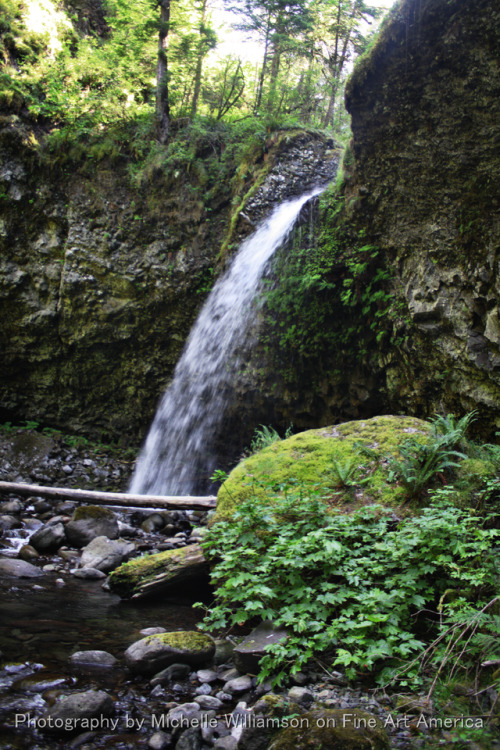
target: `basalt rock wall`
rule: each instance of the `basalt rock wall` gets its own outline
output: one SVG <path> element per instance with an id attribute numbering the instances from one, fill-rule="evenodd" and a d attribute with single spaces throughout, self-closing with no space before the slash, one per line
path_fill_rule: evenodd
<path id="1" fill-rule="evenodd" d="M 377 366 L 382 379 L 378 393 L 379 407 L 422 415 L 450 409 L 459 414 L 477 407 L 491 431 L 500 424 L 500 322 L 499 318 L 500 186 L 500 7 L 495 0 L 402 0 L 394 8 L 374 48 L 359 62 L 348 85 L 346 99 L 352 118 L 352 165 L 346 169 L 346 220 L 365 231 L 367 239 L 382 249 L 391 277 L 393 300 L 400 303 L 399 343 L 380 353 Z"/>
<path id="2" fill-rule="evenodd" d="M 233 247 L 275 203 L 305 190 L 311 185 L 335 174 L 331 140 L 312 134 L 293 132 L 271 140 L 256 157 L 253 171 L 261 180 L 252 193 L 252 174 L 221 186 L 211 201 L 185 172 L 166 173 L 157 169 L 142 186 L 133 187 L 125 164 L 99 165 L 94 169 L 67 166 L 56 170 L 40 158 L 32 127 L 14 114 L 0 117 L 0 306 L 2 363 L 0 373 L 0 422 L 30 420 L 70 432 L 137 443 L 143 436 L 174 367 L 197 312 L 224 263 L 218 257 L 231 225 Z M 244 216 L 234 216 L 235 205 L 243 211 Z M 242 196 L 253 195 L 249 208 Z M 235 195 L 235 183 L 241 195 Z"/>

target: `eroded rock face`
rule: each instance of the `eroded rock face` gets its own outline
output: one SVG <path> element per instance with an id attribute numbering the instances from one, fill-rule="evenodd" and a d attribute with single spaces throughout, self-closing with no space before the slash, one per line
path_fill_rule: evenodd
<path id="1" fill-rule="evenodd" d="M 233 208 L 252 187 L 253 172 L 242 178 L 239 196 L 233 196 L 229 180 L 217 187 L 216 196 L 208 203 L 198 185 L 191 185 L 185 173 L 154 174 L 142 188 L 133 188 L 123 166 L 99 167 L 93 175 L 70 169 L 57 175 L 44 167 L 31 168 L 38 155 L 29 147 L 30 129 L 15 116 L 0 121 L 0 188 L 5 196 L 0 223 L 0 344 L 3 354 L 0 382 L 0 420 L 32 419 L 68 431 L 138 444 L 151 420 L 157 403 L 166 386 L 200 306 L 220 268 L 216 259 L 226 238 Z M 336 171 L 329 163 L 332 144 L 320 136 L 293 134 L 267 144 L 257 163 L 256 173 L 269 168 L 269 174 L 249 209 L 250 221 L 256 221 L 282 199 L 301 193 L 321 175 Z M 252 228 L 242 216 L 237 219 L 231 241 L 236 243 Z"/>
<path id="2" fill-rule="evenodd" d="M 473 4 L 458 1 L 430 0 L 424 3 L 404 0 L 395 7 L 377 45 L 356 68 L 347 90 L 347 105 L 352 116 L 354 162 L 346 193 L 349 216 L 385 254 L 387 266 L 393 274 L 392 289 L 395 301 L 401 301 L 401 330 L 406 339 L 400 350 L 389 352 L 384 363 L 387 399 L 420 413 L 444 408 L 463 413 L 475 407 L 500 424 L 500 345 L 498 256 L 500 251 L 500 138 L 498 128 L 500 116 L 498 48 L 500 44 L 500 9 L 494 0 L 479 0 Z"/>

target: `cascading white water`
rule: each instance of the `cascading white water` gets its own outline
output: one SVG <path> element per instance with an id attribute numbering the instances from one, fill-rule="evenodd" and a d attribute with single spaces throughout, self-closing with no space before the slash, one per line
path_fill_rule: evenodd
<path id="1" fill-rule="evenodd" d="M 214 457 L 210 450 L 211 443 L 224 417 L 227 393 L 233 384 L 241 363 L 241 353 L 256 313 L 255 301 L 266 265 L 276 249 L 285 241 L 305 203 L 323 190 L 319 188 L 296 199 L 281 204 L 242 245 L 228 270 L 216 283 L 198 317 L 175 370 L 172 382 L 163 396 L 138 461 L 129 491 L 137 494 L 186 495 L 195 492 L 198 487 L 207 485 L 214 468 Z"/>

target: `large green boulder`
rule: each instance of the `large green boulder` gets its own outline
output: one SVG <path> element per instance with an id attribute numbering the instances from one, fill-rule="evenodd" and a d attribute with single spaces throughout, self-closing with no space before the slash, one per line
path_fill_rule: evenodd
<path id="1" fill-rule="evenodd" d="M 277 442 L 240 462 L 220 488 L 217 499 L 217 510 L 213 521 L 228 520 L 242 501 L 252 496 L 263 496 L 268 493 L 270 484 L 276 489 L 295 481 L 306 487 L 318 487 L 324 490 L 327 502 L 345 507 L 347 503 L 365 504 L 378 503 L 395 506 L 407 499 L 402 488 L 395 483 L 388 481 L 387 456 L 399 456 L 398 446 L 410 437 L 421 437 L 425 441 L 431 427 L 428 422 L 413 417 L 399 416 L 380 416 L 365 420 L 354 421 L 335 426 L 306 431 Z"/>

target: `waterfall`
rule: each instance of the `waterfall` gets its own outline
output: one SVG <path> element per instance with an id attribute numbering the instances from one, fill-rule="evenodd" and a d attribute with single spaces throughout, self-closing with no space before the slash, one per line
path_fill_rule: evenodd
<path id="1" fill-rule="evenodd" d="M 267 263 L 275 251 L 286 239 L 306 202 L 321 192 L 323 188 L 318 189 L 278 206 L 267 220 L 261 223 L 253 235 L 244 241 L 229 268 L 215 284 L 194 325 L 174 372 L 173 378 L 160 403 L 145 443 L 138 460 L 130 491 L 137 494 L 179 495 L 192 494 L 209 485 L 209 478 L 216 467 L 211 445 L 223 422 L 228 395 L 236 379 L 241 363 L 242 355 L 256 317 L 255 301 Z"/>

